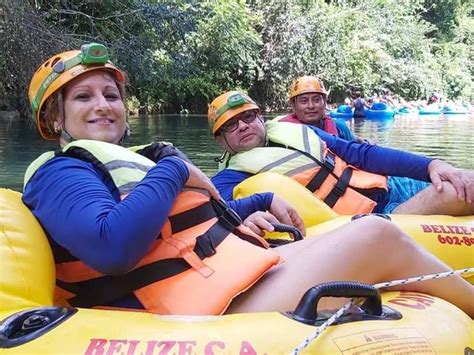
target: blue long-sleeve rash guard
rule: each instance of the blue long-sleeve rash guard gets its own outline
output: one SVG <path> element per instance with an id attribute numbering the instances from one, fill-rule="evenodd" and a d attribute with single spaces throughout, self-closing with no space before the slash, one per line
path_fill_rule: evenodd
<path id="1" fill-rule="evenodd" d="M 329 149 L 341 158 L 347 163 L 365 171 L 390 176 L 403 176 L 424 181 L 430 181 L 428 170 L 428 166 L 432 159 L 411 153 L 375 145 L 365 144 L 359 144 L 353 141 L 346 141 L 323 131 L 317 127 L 308 126 L 324 141 Z M 211 180 L 217 188 L 224 199 L 228 199 L 232 198 L 232 193 L 235 186 L 253 174 L 229 169 L 225 169 L 216 174 Z M 383 207 L 389 194 L 383 193 L 379 193 L 370 197 L 379 203 L 376 212 Z"/>
<path id="2" fill-rule="evenodd" d="M 23 200 L 40 222 L 50 237 L 57 243 L 65 248 L 73 255 L 97 271 L 112 275 L 124 273 L 133 268 L 149 249 L 162 227 L 174 201 L 188 179 L 189 172 L 185 164 L 179 158 L 169 157 L 162 159 L 148 172 L 146 176 L 124 200 L 120 201 L 118 190 L 91 164 L 74 158 L 58 157 L 48 162 L 37 171 L 25 188 Z M 243 219 L 257 210 L 268 210 L 272 201 L 273 193 L 255 195 L 248 198 L 229 203 L 229 207 L 234 208 Z"/>

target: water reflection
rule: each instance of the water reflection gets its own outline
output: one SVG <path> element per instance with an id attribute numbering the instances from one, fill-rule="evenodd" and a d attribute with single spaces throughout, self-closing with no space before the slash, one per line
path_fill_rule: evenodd
<path id="1" fill-rule="evenodd" d="M 384 121 L 371 121 L 367 120 L 347 121 L 357 135 L 373 140 L 379 144 L 424 154 L 433 157 L 440 157 L 460 167 L 474 169 L 474 117 L 458 115 L 454 116 L 397 116 L 394 120 Z M 213 160 L 220 155 L 220 149 L 213 139 L 209 130 L 206 117 L 202 115 L 157 115 L 155 116 L 143 116 L 130 119 L 132 135 L 127 141 L 127 145 L 145 144 L 154 140 L 163 140 L 172 142 L 181 149 L 201 168 L 210 176 L 216 171 L 217 163 Z M 4 118 L 0 117 L 0 173 L 2 177 L 1 186 L 21 191 L 23 175 L 29 163 L 44 151 L 56 148 L 55 142 L 46 142 L 40 139 L 31 123 L 26 120 Z"/>
<path id="2" fill-rule="evenodd" d="M 216 170 L 217 164 L 214 159 L 220 155 L 220 149 L 213 139 L 208 127 L 207 118 L 202 115 L 189 115 L 185 116 L 177 115 L 157 115 L 153 116 L 145 116 L 129 120 L 132 131 L 132 135 L 126 144 L 133 145 L 140 144 L 157 140 L 162 140 L 171 142 L 180 149 L 184 151 L 190 158 L 194 162 L 205 172 L 209 175 L 213 174 Z"/>
<path id="3" fill-rule="evenodd" d="M 360 127 L 354 126 L 356 132 L 374 137 L 381 144 L 387 146 L 424 154 L 431 157 L 440 157 L 455 164 L 460 167 L 469 168 L 474 168 L 473 156 L 474 150 L 474 118 L 466 115 L 450 116 L 442 116 L 434 115 L 416 116 L 402 116 L 396 117 L 392 122 L 381 122 L 365 121 Z"/>
<path id="4" fill-rule="evenodd" d="M 17 118 L 5 118 L 0 116 L 0 176 L 2 177 L 0 187 L 6 187 L 21 191 L 22 187 L 22 182 L 24 173 L 29 163 L 44 151 L 53 149 L 56 145 L 52 142 L 46 142 L 42 140 L 36 132 L 31 122 L 26 120 L 20 120 Z"/>

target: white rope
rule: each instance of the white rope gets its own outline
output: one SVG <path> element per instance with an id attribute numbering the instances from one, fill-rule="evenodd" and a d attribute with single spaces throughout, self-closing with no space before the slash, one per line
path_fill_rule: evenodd
<path id="1" fill-rule="evenodd" d="M 454 270 L 446 272 L 433 274 L 410 278 L 390 281 L 384 283 L 380 283 L 373 285 L 377 289 L 390 287 L 398 285 L 408 284 L 411 283 L 424 281 L 447 277 L 467 273 L 474 272 L 474 268 L 466 268 L 464 269 Z"/>
<path id="2" fill-rule="evenodd" d="M 305 348 L 314 340 L 325 330 L 332 324 L 338 320 L 342 315 L 354 305 L 356 304 L 355 300 L 351 298 L 351 301 L 346 304 L 342 307 L 336 312 L 325 322 L 317 328 L 315 332 L 305 339 L 295 348 L 291 354 L 296 355 Z"/>
<path id="3" fill-rule="evenodd" d="M 296 355 L 309 346 L 310 343 L 318 338 L 321 333 L 340 318 L 343 314 L 357 303 L 352 298 L 351 301 L 344 305 L 325 322 L 315 329 L 316 330 L 301 342 L 291 353 L 292 355 Z M 437 279 L 457 275 L 474 272 L 474 267 L 472 268 L 468 268 L 433 274 L 391 281 L 372 285 L 377 289 L 390 287 L 398 285 Z"/>

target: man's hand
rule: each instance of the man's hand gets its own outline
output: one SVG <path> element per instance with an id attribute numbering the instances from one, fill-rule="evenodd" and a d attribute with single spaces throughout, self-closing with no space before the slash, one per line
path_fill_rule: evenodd
<path id="1" fill-rule="evenodd" d="M 359 144 L 363 144 L 366 143 L 372 145 L 376 145 L 376 142 L 370 139 L 363 139 L 363 138 L 359 136 L 355 136 L 355 142 Z"/>
<path id="2" fill-rule="evenodd" d="M 248 216 L 242 223 L 249 228 L 255 233 L 260 236 L 264 236 L 264 231 L 274 232 L 274 228 L 271 223 L 280 223 L 270 212 L 257 211 Z"/>
<path id="3" fill-rule="evenodd" d="M 431 181 L 438 192 L 441 192 L 443 188 L 442 182 L 445 181 L 451 183 L 455 189 L 459 200 L 469 202 L 467 203 L 472 203 L 474 196 L 474 172 L 456 168 L 445 162 L 434 158 L 428 166 L 428 170 Z"/>
<path id="4" fill-rule="evenodd" d="M 306 234 L 306 229 L 303 221 L 297 211 L 288 203 L 284 200 L 275 194 L 274 195 L 270 208 L 269 212 L 273 214 L 278 220 L 281 223 L 293 226 L 298 228 L 301 232 L 304 237 Z"/>
<path id="5" fill-rule="evenodd" d="M 259 211 L 255 212 L 246 218 L 242 223 L 245 225 L 258 235 L 263 236 L 265 231 L 273 232 L 274 230 L 272 223 L 286 224 L 298 228 L 304 236 L 307 233 L 303 222 L 297 211 L 286 202 L 286 201 L 274 194 L 274 196 L 270 208 L 268 212 L 263 212 Z"/>

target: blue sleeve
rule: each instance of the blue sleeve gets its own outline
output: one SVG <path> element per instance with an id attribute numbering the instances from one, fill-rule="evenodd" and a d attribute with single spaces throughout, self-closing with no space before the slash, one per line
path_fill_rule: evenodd
<path id="1" fill-rule="evenodd" d="M 235 170 L 229 169 L 224 169 L 211 178 L 211 180 L 218 190 L 223 198 L 228 201 L 233 199 L 233 191 L 234 187 L 244 180 L 253 175 L 252 174 Z"/>
<path id="2" fill-rule="evenodd" d="M 123 201 L 119 201 L 116 191 L 112 193 L 103 176 L 90 164 L 73 158 L 56 158 L 41 167 L 34 175 L 25 188 L 23 200 L 40 222 L 51 237 L 73 255 L 97 271 L 107 274 L 119 274 L 129 271 L 146 254 L 159 233 L 177 196 L 180 192 L 190 173 L 184 163 L 178 158 L 170 157 L 162 160 L 153 167 L 136 187 Z"/>
<path id="3" fill-rule="evenodd" d="M 335 121 L 339 136 L 342 139 L 349 141 L 355 140 L 353 133 L 347 125 L 345 121 L 341 119 L 334 119 Z"/>
<path id="4" fill-rule="evenodd" d="M 424 181 L 430 181 L 428 170 L 429 163 L 433 160 L 424 156 L 380 146 L 367 144 L 360 144 L 343 140 L 333 136 L 317 128 L 309 126 L 322 140 L 326 142 L 328 148 L 346 162 L 362 170 L 383 175 L 396 176 L 402 176 Z"/>
<path id="5" fill-rule="evenodd" d="M 265 211 L 269 210 L 273 199 L 273 193 L 267 192 L 269 193 L 257 193 L 247 197 L 235 200 L 227 201 L 229 207 L 236 211 L 241 218 L 243 220 L 253 213 L 257 211 Z"/>

